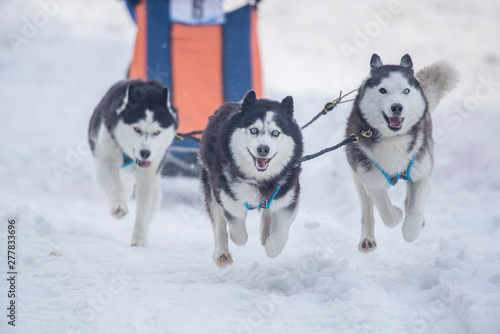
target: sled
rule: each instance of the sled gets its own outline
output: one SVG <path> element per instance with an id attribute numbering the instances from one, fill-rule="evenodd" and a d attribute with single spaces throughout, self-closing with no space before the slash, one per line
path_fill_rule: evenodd
<path id="1" fill-rule="evenodd" d="M 173 0 L 148 0 L 134 1 L 128 0 L 128 6 L 137 25 L 137 35 L 128 77 L 135 79 L 156 79 L 171 89 L 173 105 L 178 111 L 180 123 L 178 131 L 182 133 L 204 129 L 208 122 L 208 117 L 226 101 L 240 101 L 247 91 L 253 89 L 258 97 L 262 96 L 261 70 L 257 36 L 257 15 L 256 6 L 246 5 L 233 11 L 206 18 L 195 13 L 195 1 Z M 199 147 L 198 143 L 188 138 L 175 143 L 169 151 L 164 171 L 169 174 L 199 175 L 199 166 L 196 159 Z M 177 17 L 178 8 L 192 11 L 193 16 Z M 208 9 L 213 9 L 218 1 L 205 1 Z"/>

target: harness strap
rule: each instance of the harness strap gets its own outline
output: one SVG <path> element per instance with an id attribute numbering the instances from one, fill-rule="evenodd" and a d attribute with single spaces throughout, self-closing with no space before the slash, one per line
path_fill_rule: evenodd
<path id="1" fill-rule="evenodd" d="M 327 102 L 324 107 L 322 111 L 320 111 L 317 115 L 313 117 L 313 119 L 303 126 L 302 125 L 301 130 L 305 129 L 307 127 L 314 122 L 320 117 L 323 115 L 325 115 L 332 110 L 339 104 L 352 101 L 355 99 L 345 100 L 347 101 L 342 101 L 342 99 L 349 95 L 358 90 L 359 89 L 356 89 L 344 95 L 342 95 L 342 91 L 340 91 L 339 97 L 331 102 Z"/>
<path id="2" fill-rule="evenodd" d="M 244 202 L 245 206 L 246 206 L 247 210 L 253 210 L 259 208 L 265 209 L 269 209 L 271 203 L 276 196 L 278 192 L 280 189 L 281 185 L 279 185 L 276 191 L 272 197 L 268 200 L 264 200 L 256 207 L 251 206 L 246 202 Z"/>
<path id="3" fill-rule="evenodd" d="M 407 180 L 411 181 L 410 175 L 410 171 L 415 158 L 416 154 L 415 154 L 412 159 L 408 167 L 406 175 L 407 176 Z"/>
<path id="4" fill-rule="evenodd" d="M 314 154 L 304 156 L 294 165 L 294 169 L 300 166 L 302 162 L 304 162 L 318 157 L 324 154 L 337 149 L 346 145 L 359 142 L 360 138 L 364 137 L 369 138 L 374 134 L 370 128 L 367 130 L 359 132 L 355 132 L 350 135 L 341 142 L 340 143 L 322 150 Z"/>
<path id="5" fill-rule="evenodd" d="M 391 186 L 395 186 L 398 181 L 398 180 L 402 179 L 411 181 L 410 172 L 413 163 L 416 155 L 416 153 L 412 158 L 406 171 L 405 170 L 402 174 L 388 175 L 373 159 L 372 161 L 377 169 L 382 173 L 388 182 Z"/>
<path id="6" fill-rule="evenodd" d="M 195 136 L 203 133 L 203 130 L 198 130 L 200 131 L 194 131 L 186 133 L 181 133 L 177 132 L 174 139 L 176 141 L 180 141 L 186 139 L 191 139 L 199 143 L 200 143 L 201 140 Z"/>
<path id="7" fill-rule="evenodd" d="M 123 168 L 133 163 L 135 161 L 129 157 L 125 154 L 123 152 L 123 165 L 120 167 Z"/>

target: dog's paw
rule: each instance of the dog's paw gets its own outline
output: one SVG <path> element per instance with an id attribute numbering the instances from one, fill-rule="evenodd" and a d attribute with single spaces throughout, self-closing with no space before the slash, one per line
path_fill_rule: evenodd
<path id="1" fill-rule="evenodd" d="M 261 228 L 261 242 L 262 246 L 265 246 L 267 240 L 270 235 L 270 228 L 269 224 L 265 225 Z"/>
<path id="2" fill-rule="evenodd" d="M 362 238 L 358 245 L 358 249 L 360 252 L 367 253 L 374 251 L 376 249 L 377 245 L 375 238 L 367 237 L 366 238 Z"/>
<path id="3" fill-rule="evenodd" d="M 232 264 L 233 262 L 233 260 L 230 252 L 228 251 L 218 251 L 214 253 L 214 261 L 217 266 L 221 268 L 225 268 L 227 266 Z"/>
<path id="4" fill-rule="evenodd" d="M 111 215 L 117 219 L 121 219 L 122 218 L 126 215 L 128 214 L 128 210 L 126 202 L 124 201 L 116 200 L 118 201 L 113 201 L 111 205 Z"/>
<path id="5" fill-rule="evenodd" d="M 261 238 L 261 242 L 262 246 L 265 246 L 267 239 L 270 236 L 267 234 L 262 234 Z"/>
<path id="6" fill-rule="evenodd" d="M 139 237 L 133 236 L 131 242 L 131 246 L 134 247 L 146 247 L 148 246 L 148 242 L 146 238 Z"/>
<path id="7" fill-rule="evenodd" d="M 423 215 L 412 214 L 408 214 L 405 218 L 402 228 L 403 238 L 408 242 L 412 242 L 416 240 L 425 224 L 425 221 Z"/>
<path id="8" fill-rule="evenodd" d="M 277 257 L 283 250 L 286 244 L 287 240 L 287 239 L 282 238 L 278 238 L 274 235 L 270 235 L 265 241 L 265 245 L 264 243 L 266 253 L 268 257 L 273 258 Z"/>

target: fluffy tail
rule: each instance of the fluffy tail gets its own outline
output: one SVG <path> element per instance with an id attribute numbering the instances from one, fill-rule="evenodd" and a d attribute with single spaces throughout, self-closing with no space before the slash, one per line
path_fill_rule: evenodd
<path id="1" fill-rule="evenodd" d="M 416 75 L 419 80 L 424 93 L 428 101 L 429 107 L 429 111 L 432 113 L 435 109 L 444 95 L 455 88 L 459 81 L 459 74 L 455 67 L 445 60 L 441 60 L 434 63 L 421 69 Z"/>

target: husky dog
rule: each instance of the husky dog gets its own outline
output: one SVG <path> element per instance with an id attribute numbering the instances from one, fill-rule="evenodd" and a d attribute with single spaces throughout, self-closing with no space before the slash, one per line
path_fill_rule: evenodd
<path id="1" fill-rule="evenodd" d="M 226 224 L 229 228 L 229 235 L 235 244 L 244 245 L 248 238 L 245 222 L 247 211 L 254 209 L 263 209 L 261 219 L 261 241 L 269 257 L 276 257 L 281 253 L 288 239 L 289 229 L 297 213 L 299 198 L 299 180 L 300 168 L 296 165 L 302 154 L 303 148 L 301 131 L 293 117 L 293 99 L 289 96 L 283 99 L 281 103 L 265 99 L 257 99 L 254 91 L 249 91 L 241 102 L 229 102 L 221 106 L 210 118 L 201 140 L 200 159 L 203 165 L 201 176 L 205 206 L 213 225 L 215 243 L 214 262 L 222 268 L 233 262 L 228 246 L 228 236 Z"/>
<path id="2" fill-rule="evenodd" d="M 128 212 L 126 201 L 132 194 L 135 185 L 135 192 L 137 200 L 137 211 L 131 246 L 147 246 L 149 224 L 159 203 L 161 193 L 160 185 L 161 177 L 159 172 L 167 150 L 173 141 L 178 123 L 176 111 L 172 108 L 169 98 L 169 90 L 157 81 L 124 80 L 113 85 L 97 106 L 91 118 L 89 128 L 89 144 L 95 158 L 95 172 L 97 181 L 107 194 L 111 208 L 111 215 L 118 219 L 123 218 Z"/>
<path id="3" fill-rule="evenodd" d="M 401 209 L 392 205 L 387 192 L 388 188 L 396 184 L 399 179 L 407 180 L 407 192 L 405 202 L 405 215 L 402 227 L 403 238 L 408 242 L 415 241 L 425 223 L 424 218 L 424 210 L 430 191 L 430 184 L 433 165 L 433 144 L 431 114 L 445 93 L 453 89 L 458 84 L 458 73 L 450 64 L 444 61 L 437 62 L 423 69 L 414 75 L 412 60 L 409 55 L 403 56 L 399 65 L 383 65 L 379 55 L 373 54 L 370 62 L 371 72 L 359 89 L 347 125 L 346 134 L 359 133 L 371 129 L 372 137 L 363 138 L 357 143 L 347 146 L 346 151 L 348 161 L 353 170 L 354 181 L 360 198 L 362 234 L 358 249 L 363 252 L 370 252 L 377 246 L 374 234 L 374 218 L 373 203 L 376 206 L 384 223 L 391 228 L 403 220 L 403 213 Z"/>

